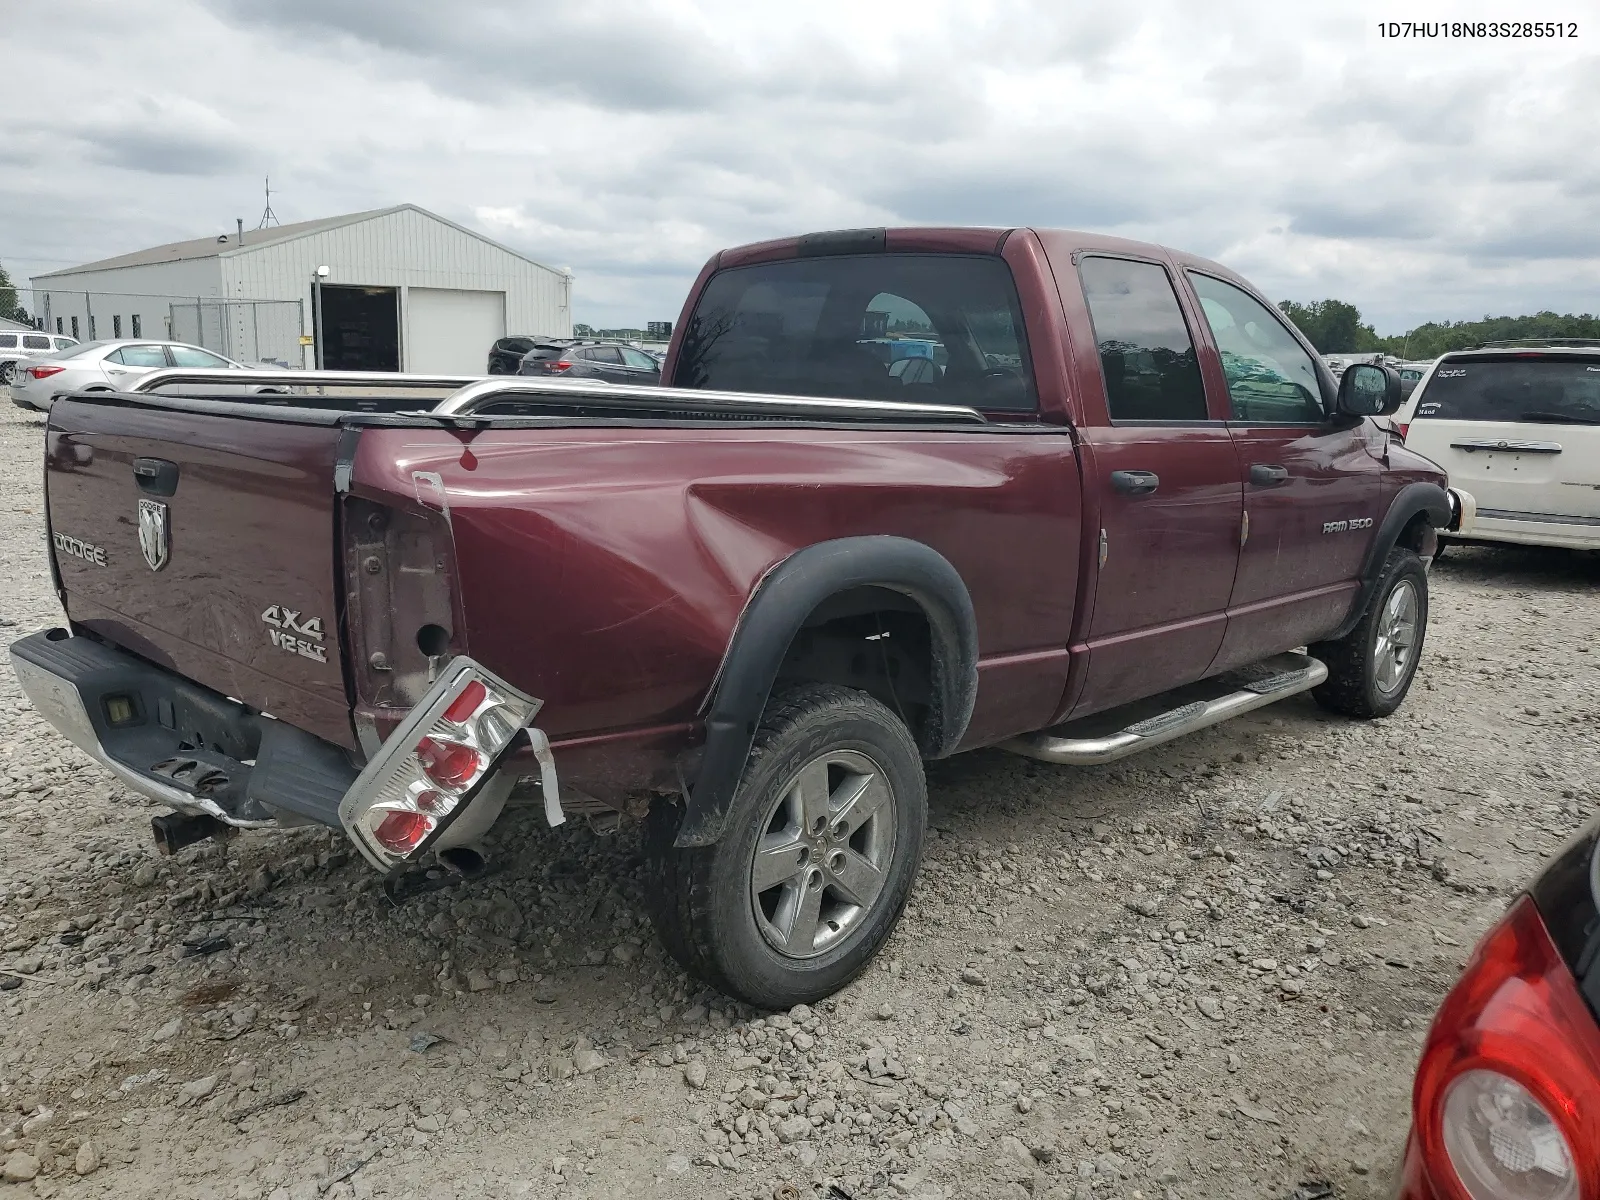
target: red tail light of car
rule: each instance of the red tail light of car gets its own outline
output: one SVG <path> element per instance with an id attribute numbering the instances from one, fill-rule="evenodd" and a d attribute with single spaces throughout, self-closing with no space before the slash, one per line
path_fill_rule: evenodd
<path id="1" fill-rule="evenodd" d="M 541 705 L 464 656 L 455 659 L 365 768 L 341 803 L 340 819 L 373 865 L 386 870 L 419 856 L 474 799 L 522 730 L 526 728 Z"/>
<path id="2" fill-rule="evenodd" d="M 57 365 L 41 365 L 28 366 L 27 373 L 37 380 L 44 379 L 64 371 L 64 367 Z"/>
<path id="3" fill-rule="evenodd" d="M 1392 426 L 1399 435 L 1402 442 L 1404 442 L 1409 430 L 1409 422 L 1402 423 L 1396 421 Z"/>
<path id="4" fill-rule="evenodd" d="M 1600 1029 L 1552 941 L 1532 899 L 1524 895 L 1476 948 L 1460 980 L 1442 1005 L 1423 1048 L 1413 1093 L 1413 1130 L 1401 1191 L 1402 1200 L 1573 1200 L 1600 1195 Z"/>
<path id="5" fill-rule="evenodd" d="M 558 373 L 569 370 L 573 365 L 571 361 L 562 359 L 554 362 L 547 362 L 546 366 L 549 371 Z"/>

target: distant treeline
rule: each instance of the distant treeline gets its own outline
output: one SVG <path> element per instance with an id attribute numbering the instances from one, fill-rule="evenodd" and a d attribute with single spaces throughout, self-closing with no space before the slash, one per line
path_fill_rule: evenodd
<path id="1" fill-rule="evenodd" d="M 1279 307 L 1322 353 L 1382 352 L 1406 359 L 1430 359 L 1449 351 L 1469 348 L 1482 342 L 1508 339 L 1550 337 L 1600 339 L 1600 317 L 1546 312 L 1523 316 L 1486 316 L 1482 320 L 1423 324 L 1403 334 L 1380 338 L 1370 324 L 1363 323 L 1358 309 L 1347 303 L 1331 299 L 1304 304 L 1284 300 Z"/>

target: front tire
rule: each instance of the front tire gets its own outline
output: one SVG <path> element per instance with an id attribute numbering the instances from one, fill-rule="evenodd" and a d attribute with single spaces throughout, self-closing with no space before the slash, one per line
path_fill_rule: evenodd
<path id="1" fill-rule="evenodd" d="M 864 969 L 895 927 L 915 878 L 927 820 L 926 787 L 917 746 L 905 724 L 876 699 L 856 690 L 834 685 L 804 684 L 775 692 L 764 713 L 733 804 L 727 834 L 713 846 L 678 849 L 673 844 L 683 814 L 679 806 L 658 802 L 644 824 L 650 914 L 665 947 L 684 968 L 727 994 L 770 1011 L 816 1001 L 837 991 Z"/>
<path id="2" fill-rule="evenodd" d="M 1406 547 L 1396 546 L 1388 554 L 1377 586 L 1360 621 L 1343 639 L 1311 645 L 1310 652 L 1329 667 L 1329 678 L 1311 692 L 1323 708 L 1362 720 L 1386 716 L 1398 709 L 1413 682 L 1423 648 L 1428 614 L 1428 575 L 1418 554 Z"/>

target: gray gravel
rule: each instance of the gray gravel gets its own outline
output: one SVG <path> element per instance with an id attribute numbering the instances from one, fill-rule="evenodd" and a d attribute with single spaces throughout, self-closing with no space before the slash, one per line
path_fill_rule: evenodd
<path id="1" fill-rule="evenodd" d="M 1416 690 L 1397 718 L 1363 725 L 1329 717 L 1301 697 L 1114 767 L 1072 771 L 985 751 L 931 768 L 935 836 L 905 920 L 874 969 L 831 1001 L 787 1013 L 759 1014 L 700 988 L 662 955 L 641 907 L 632 835 L 543 829 L 535 813 L 515 812 L 497 836 L 498 873 L 392 904 L 341 839 L 321 831 L 247 835 L 159 859 L 149 843 L 148 807 L 43 725 L 4 672 L 0 701 L 10 731 L 0 750 L 0 1195 L 143 1198 L 546 1197 L 1279 1197 L 1324 1180 L 1341 1196 L 1384 1196 L 1406 1123 L 1410 1072 L 1425 1025 L 1475 939 L 1600 797 L 1600 594 L 1597 556 L 1458 548 L 1436 568 L 1430 639 Z M 38 475 L 43 420 L 7 407 L 0 415 L 0 486 L 13 520 L 0 543 L 0 623 L 19 634 L 59 620 L 43 556 Z"/>

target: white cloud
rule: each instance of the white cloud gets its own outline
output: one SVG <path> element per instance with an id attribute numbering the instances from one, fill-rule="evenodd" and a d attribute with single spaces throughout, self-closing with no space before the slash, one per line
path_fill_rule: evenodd
<path id="1" fill-rule="evenodd" d="M 503 1 L 448 7 L 429 0 L 133 0 L 111 9 L 90 0 L 62 0 L 9 13 L 11 96 L 28 98 L 0 126 L 0 257 L 19 276 L 256 220 L 261 175 L 272 174 L 283 221 L 413 201 L 576 273 L 575 315 L 602 325 L 673 316 L 696 269 L 719 246 L 807 230 L 867 224 L 962 223 L 1079 226 L 1164 241 L 1227 262 L 1277 297 L 1350 299 L 1387 331 L 1426 320 L 1548 308 L 1594 312 L 1600 252 L 1600 159 L 1592 152 L 1600 94 L 1590 5 L 1551 0 L 1539 18 L 1579 22 L 1579 41 L 1386 40 L 1377 35 L 1393 4 L 1135 3 L 1071 7 L 1031 0 L 928 0 L 912 9 L 829 0 L 798 6 L 623 0 L 576 5 Z M 1481 3 L 1442 8 L 1418 0 L 1411 19 L 1506 19 Z"/>

